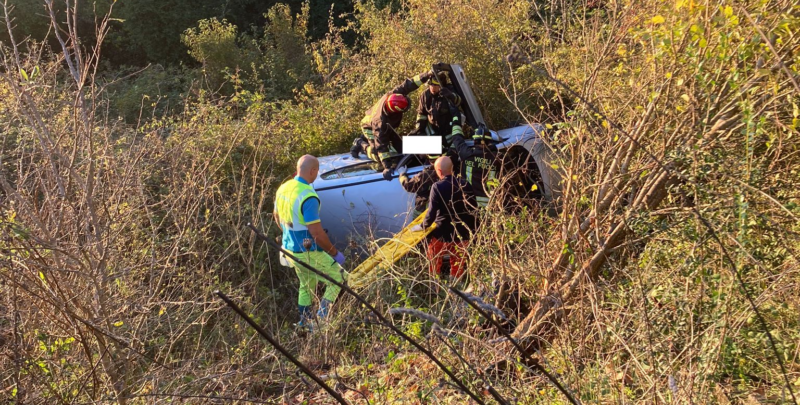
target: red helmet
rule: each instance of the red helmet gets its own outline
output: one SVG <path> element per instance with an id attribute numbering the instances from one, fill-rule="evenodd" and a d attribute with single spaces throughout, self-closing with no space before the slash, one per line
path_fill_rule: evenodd
<path id="1" fill-rule="evenodd" d="M 409 99 L 405 95 L 399 94 L 391 94 L 386 101 L 386 110 L 391 113 L 400 112 L 404 112 L 408 110 L 410 103 Z"/>

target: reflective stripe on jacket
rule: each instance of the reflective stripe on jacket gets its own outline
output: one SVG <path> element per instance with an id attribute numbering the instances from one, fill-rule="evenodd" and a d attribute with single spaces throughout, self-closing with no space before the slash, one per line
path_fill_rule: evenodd
<path id="1" fill-rule="evenodd" d="M 483 147 L 477 146 L 468 146 L 462 136 L 453 136 L 453 146 L 456 150 L 461 161 L 461 177 L 471 185 L 479 206 L 486 206 L 494 187 L 490 184 L 496 179 L 499 171 L 499 162 L 497 158 L 497 149 L 492 145 L 487 145 Z"/>
<path id="2" fill-rule="evenodd" d="M 396 87 L 389 93 L 384 94 L 373 106 L 366 111 L 364 116 L 361 121 L 361 125 L 362 131 L 381 161 L 393 155 L 389 146 L 393 146 L 395 150 L 400 149 L 401 143 L 400 137 L 397 132 L 402 122 L 403 112 L 390 112 L 386 111 L 385 106 L 387 98 L 392 94 L 398 94 L 407 95 L 420 87 L 423 82 L 418 75 L 411 79 L 407 79 L 401 84 Z M 383 167 L 388 168 L 387 163 Z"/>
<path id="3" fill-rule="evenodd" d="M 460 97 L 454 92 L 444 88 L 435 96 L 428 88 L 420 94 L 417 112 L 417 122 L 419 126 L 424 128 L 426 122 L 430 125 L 432 132 L 436 135 L 445 135 L 445 144 L 450 144 L 452 135 L 463 135 L 463 131 L 461 125 L 461 114 L 458 107 L 461 101 Z"/>
<path id="4" fill-rule="evenodd" d="M 283 248 L 291 252 L 299 253 L 309 251 L 320 251 L 322 250 L 314 241 L 308 229 L 309 224 L 303 216 L 302 207 L 304 202 L 310 198 L 319 198 L 312 186 L 308 184 L 303 180 L 296 177 L 281 185 L 277 191 L 275 199 L 275 210 L 278 214 L 283 232 L 282 241 Z M 311 244 L 310 248 L 304 248 L 303 243 L 306 239 L 310 240 Z M 315 223 L 319 221 L 314 221 L 310 223 Z"/>

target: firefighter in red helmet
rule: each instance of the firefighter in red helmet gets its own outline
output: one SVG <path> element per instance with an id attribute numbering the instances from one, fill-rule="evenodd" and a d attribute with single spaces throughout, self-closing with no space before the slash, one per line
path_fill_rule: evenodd
<path id="1" fill-rule="evenodd" d="M 371 108 L 367 110 L 361 122 L 362 135 L 354 140 L 350 153 L 355 159 L 360 153 L 364 153 L 371 159 L 381 163 L 384 169 L 383 173 L 384 179 L 391 180 L 391 165 L 389 158 L 402 152 L 402 144 L 401 137 L 397 132 L 402 121 L 403 115 L 410 107 L 410 100 L 407 95 L 418 88 L 432 77 L 432 73 L 428 72 L 408 79 L 378 100 Z"/>

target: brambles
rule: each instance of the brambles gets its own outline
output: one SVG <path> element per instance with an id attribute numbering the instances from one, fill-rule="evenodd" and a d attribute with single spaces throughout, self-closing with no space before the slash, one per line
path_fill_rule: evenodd
<path id="1" fill-rule="evenodd" d="M 316 399 L 253 333 L 208 296 L 220 288 L 246 304 L 264 327 L 312 368 L 329 368 L 373 402 L 465 400 L 448 382 L 439 383 L 440 371 L 397 337 L 363 320 L 366 312 L 352 300 L 339 300 L 326 330 L 301 340 L 287 328 L 294 317 L 294 273 L 278 266 L 275 256 L 240 228 L 250 220 L 272 236 L 272 189 L 290 173 L 299 154 L 325 155 L 346 150 L 364 110 L 386 89 L 440 61 L 463 64 L 491 127 L 501 129 L 509 122 L 543 122 L 558 158 L 550 169 L 563 173 L 563 194 L 549 215 L 537 206 L 520 207 L 515 213 L 487 210 L 483 228 L 469 251 L 473 293 L 484 298 L 481 308 L 517 327 L 515 337 L 583 402 L 716 402 L 759 394 L 774 402 L 792 401 L 778 358 L 794 391 L 798 375 L 798 241 L 800 209 L 798 146 L 798 19 L 787 0 L 764 5 L 717 2 L 507 2 L 485 1 L 418 2 L 410 0 L 383 8 L 360 2 L 348 25 L 334 28 L 326 37 L 314 41 L 302 30 L 315 8 L 294 16 L 283 5 L 272 9 L 265 37 L 218 22 L 198 23 L 186 40 L 206 68 L 205 82 L 201 70 L 153 67 L 145 72 L 104 70 L 89 42 L 79 40 L 85 25 L 71 31 L 58 4 L 54 11 L 62 41 L 51 36 L 50 46 L 26 41 L 24 31 L 2 44 L 0 83 L 0 333 L 2 396 L 27 403 L 164 400 L 136 395 L 191 395 L 289 402 Z M 436 338 L 425 341 L 448 367 L 478 366 L 501 395 L 528 404 L 564 399 L 553 386 L 508 359 L 514 355 L 480 319 L 468 316 L 423 270 L 427 264 L 417 256 L 402 262 L 363 292 L 377 308 L 406 307 L 433 317 L 433 332 L 446 337 L 463 362 Z M 747 302 L 748 291 L 767 325 L 766 330 Z M 108 33 L 100 17 L 96 38 Z"/>

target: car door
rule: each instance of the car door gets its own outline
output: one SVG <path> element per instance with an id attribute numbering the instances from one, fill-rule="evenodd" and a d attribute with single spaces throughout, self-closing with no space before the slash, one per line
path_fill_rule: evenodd
<path id="1" fill-rule="evenodd" d="M 363 162 L 344 167 L 320 176 L 321 180 L 315 181 L 315 189 L 321 200 L 321 220 L 332 242 L 339 249 L 344 249 L 353 243 L 357 246 L 364 246 L 369 241 L 390 238 L 412 220 L 414 208 L 414 195 L 405 191 L 400 184 L 398 176 L 395 171 L 390 182 L 384 179 L 375 162 Z M 409 168 L 408 174 L 412 175 L 422 171 L 422 166 Z"/>

